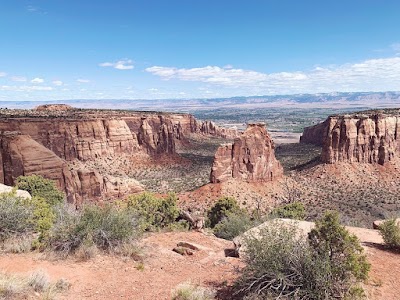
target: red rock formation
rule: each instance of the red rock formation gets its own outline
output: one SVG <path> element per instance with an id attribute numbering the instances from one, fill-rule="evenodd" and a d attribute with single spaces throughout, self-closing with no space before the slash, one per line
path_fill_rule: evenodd
<path id="1" fill-rule="evenodd" d="M 225 128 L 217 125 L 211 121 L 205 121 L 201 122 L 197 121 L 193 115 L 187 114 L 175 114 L 171 116 L 171 120 L 174 127 L 174 132 L 175 136 L 179 139 L 194 133 L 225 138 L 228 139 L 233 139 L 239 136 L 237 129 L 231 128 Z"/>
<path id="2" fill-rule="evenodd" d="M 323 145 L 326 134 L 328 120 L 316 125 L 304 128 L 302 136 L 300 138 L 300 142 L 303 143 L 315 144 L 316 145 L 321 146 Z"/>
<path id="3" fill-rule="evenodd" d="M 323 145 L 321 160 L 326 163 L 345 162 L 378 163 L 382 165 L 386 162 L 392 160 L 400 155 L 400 111 L 396 112 L 391 111 L 391 114 L 377 113 L 360 114 L 345 116 L 334 116 L 330 117 L 324 122 L 316 126 L 305 129 L 301 142 L 309 142 Z"/>
<path id="4" fill-rule="evenodd" d="M 88 199 L 93 200 L 101 200 L 120 197 L 129 193 L 133 193 L 143 191 L 142 187 L 135 181 L 124 182 L 110 176 L 104 177 L 100 175 L 97 171 L 89 171 L 80 169 L 74 170 L 69 168 L 67 162 L 59 157 L 53 152 L 37 142 L 29 136 L 21 134 L 17 132 L 5 132 L 0 137 L 0 182 L 9 185 L 15 185 L 15 181 L 18 176 L 36 174 L 56 181 L 58 187 L 66 193 L 68 202 L 78 205 L 84 200 Z"/>
<path id="5" fill-rule="evenodd" d="M 210 179 L 212 183 L 222 182 L 232 178 L 236 178 L 244 181 L 255 182 L 269 181 L 282 175 L 284 170 L 279 162 L 275 157 L 274 150 L 274 144 L 267 131 L 264 124 L 249 124 L 247 129 L 239 138 L 235 139 L 233 144 L 222 145 L 217 150 L 211 172 Z"/>
<path id="6" fill-rule="evenodd" d="M 135 159 L 145 159 L 149 156 L 175 155 L 175 139 L 183 139 L 192 133 L 198 133 L 224 136 L 226 132 L 211 123 L 201 129 L 192 115 L 186 114 L 169 114 L 165 113 L 75 109 L 66 105 L 44 105 L 32 110 L 0 110 L 0 133 L 12 131 L 17 131 L 21 133 L 12 138 L 8 135 L 3 135 L 2 140 L 3 145 L 0 151 L 1 164 L 0 171 L 0 181 L 11 185 L 19 175 L 38 174 L 57 181 L 60 188 L 66 191 L 69 201 L 79 203 L 83 200 L 101 200 L 106 198 L 121 197 L 127 194 L 141 190 L 137 182 L 126 178 L 122 180 L 109 175 L 103 169 L 101 174 L 96 171 L 96 162 L 107 160 L 111 165 L 116 157 L 126 156 L 128 161 L 134 164 Z"/>

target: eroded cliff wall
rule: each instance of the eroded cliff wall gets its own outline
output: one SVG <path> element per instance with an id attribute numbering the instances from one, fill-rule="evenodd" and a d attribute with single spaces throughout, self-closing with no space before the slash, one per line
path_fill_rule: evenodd
<path id="1" fill-rule="evenodd" d="M 69 167 L 68 163 L 53 152 L 37 142 L 27 135 L 23 135 L 17 132 L 5 132 L 0 135 L 0 182 L 13 187 L 17 178 L 22 175 L 26 176 L 36 174 L 55 181 L 58 187 L 65 192 L 68 202 L 80 205 L 84 199 L 99 201 L 112 198 L 118 198 L 123 194 L 128 192 L 133 193 L 143 191 L 143 188 L 135 181 L 121 181 L 120 179 L 109 176 L 105 177 L 100 175 L 96 170 L 75 169 Z"/>
<path id="2" fill-rule="evenodd" d="M 347 162 L 374 163 L 378 163 L 382 165 L 392 160 L 400 155 L 400 110 L 391 110 L 390 113 L 381 112 L 377 113 L 370 113 L 339 116 L 331 116 L 324 122 L 318 125 L 311 127 L 305 129 L 301 142 L 308 142 L 322 145 L 321 161 L 326 163 Z"/>

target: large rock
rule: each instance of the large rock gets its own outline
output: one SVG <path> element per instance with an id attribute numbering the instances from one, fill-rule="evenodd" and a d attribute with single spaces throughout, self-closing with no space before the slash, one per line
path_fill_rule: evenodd
<path id="1" fill-rule="evenodd" d="M 279 219 L 275 219 L 269 220 L 257 226 L 250 229 L 244 233 L 234 238 L 233 242 L 235 246 L 235 251 L 238 256 L 241 257 L 245 256 L 247 248 L 246 241 L 249 239 L 260 239 L 262 234 L 263 228 L 273 226 L 274 229 L 278 226 L 287 226 L 290 228 L 295 228 L 295 233 L 301 238 L 307 238 L 309 232 L 315 227 L 315 223 L 313 222 L 304 221 L 288 219 Z M 349 233 L 354 235 L 358 238 L 362 245 L 365 243 L 378 243 L 383 244 L 383 240 L 378 230 L 347 226 L 345 227 L 349 232 Z"/>
<path id="2" fill-rule="evenodd" d="M 273 142 L 266 129 L 264 124 L 249 124 L 247 129 L 239 138 L 235 139 L 233 144 L 228 144 L 220 146 L 217 150 L 214 160 L 210 177 L 210 181 L 214 183 L 226 181 L 231 178 L 235 178 L 249 182 L 257 182 L 270 181 L 275 178 L 280 177 L 283 173 L 283 169 L 280 163 L 275 157 L 274 149 L 275 147 Z"/>
<path id="3" fill-rule="evenodd" d="M 378 113 L 373 113 L 343 116 L 331 116 L 326 121 L 321 124 L 311 127 L 305 129 L 300 142 L 306 142 L 323 145 L 321 157 L 322 162 L 328 163 L 345 162 L 378 163 L 382 165 L 386 162 L 390 161 L 399 156 L 400 150 L 400 112 L 390 114 Z"/>
<path id="4" fill-rule="evenodd" d="M 21 190 L 17 189 L 16 191 L 15 189 L 16 196 L 23 198 L 27 198 L 30 199 L 32 198 L 29 192 L 25 191 L 26 190 Z M 9 193 L 14 191 L 14 187 L 5 185 L 4 184 L 0 184 L 0 194 L 5 193 Z"/>

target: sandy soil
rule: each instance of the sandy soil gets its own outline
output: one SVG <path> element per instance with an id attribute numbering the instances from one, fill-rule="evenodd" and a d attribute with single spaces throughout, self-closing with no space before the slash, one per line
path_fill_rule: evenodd
<path id="1" fill-rule="evenodd" d="M 11 273 L 26 274 L 38 269 L 45 270 L 53 281 L 63 278 L 72 284 L 70 289 L 58 297 L 61 299 L 171 299 L 171 292 L 178 284 L 190 281 L 195 284 L 214 286 L 230 281 L 235 275 L 234 269 L 241 264 L 237 258 L 225 257 L 224 250 L 234 247 L 231 242 L 223 240 L 197 232 L 172 232 L 166 233 L 153 234 L 142 240 L 143 251 L 145 255 L 143 271 L 138 263 L 130 259 L 102 255 L 98 255 L 94 258 L 85 262 L 77 262 L 72 259 L 53 261 L 45 260 L 42 255 L 37 253 L 21 254 L 9 254 L 0 256 L 0 270 Z M 191 242 L 199 245 L 200 250 L 195 252 L 193 256 L 182 256 L 172 251 L 179 241 Z"/>

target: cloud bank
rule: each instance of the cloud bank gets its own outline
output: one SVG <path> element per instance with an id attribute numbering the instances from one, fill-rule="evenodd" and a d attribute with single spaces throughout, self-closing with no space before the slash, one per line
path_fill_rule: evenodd
<path id="1" fill-rule="evenodd" d="M 357 63 L 334 66 L 322 67 L 318 66 L 308 71 L 266 73 L 229 67 L 208 66 L 197 68 L 183 68 L 156 66 L 147 68 L 146 71 L 161 78 L 163 80 L 173 80 L 199 82 L 222 87 L 244 89 L 258 93 L 271 94 L 300 93 L 313 93 L 339 91 L 378 91 L 399 90 L 400 84 L 400 57 L 393 57 L 389 58 L 371 59 Z"/>

